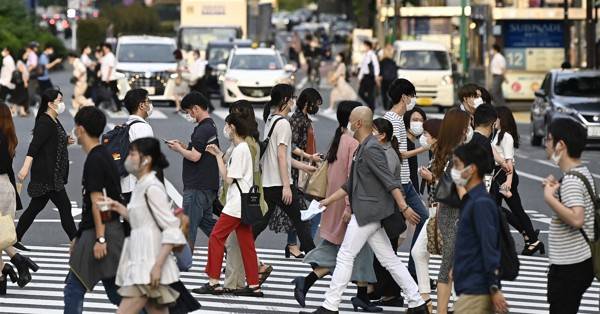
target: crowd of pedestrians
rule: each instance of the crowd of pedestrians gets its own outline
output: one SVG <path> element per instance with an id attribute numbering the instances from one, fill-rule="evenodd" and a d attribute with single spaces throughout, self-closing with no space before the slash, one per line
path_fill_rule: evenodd
<path id="1" fill-rule="evenodd" d="M 0 199 L 3 229 L 12 225 L 12 238 L 0 239 L 13 265 L 1 263 L 0 294 L 5 294 L 8 279 L 26 287 L 38 265 L 20 252 L 29 250 L 21 241 L 42 209 L 51 200 L 60 212 L 62 226 L 70 242 L 69 272 L 66 277 L 64 293 L 65 313 L 82 313 L 85 294 L 102 281 L 108 300 L 119 308 L 117 313 L 181 313 L 198 309 L 200 305 L 180 280 L 180 272 L 189 271 L 199 229 L 208 237 L 207 282 L 190 292 L 197 294 L 261 297 L 270 292 L 262 286 L 275 267 L 264 263 L 256 253 L 255 241 L 268 226 L 288 234 L 284 255 L 301 259 L 314 269 L 305 276 L 295 277 L 290 288 L 300 306 L 305 308 L 307 294 L 318 280 L 331 274 L 331 283 L 321 306 L 311 313 L 338 313 L 343 293 L 351 280 L 358 288 L 351 301 L 354 309 L 381 313 L 383 306 L 408 307 L 407 313 L 433 313 L 432 290 L 437 291 L 436 313 L 506 313 L 510 309 L 502 291 L 502 281 L 515 280 L 519 269 L 515 245 L 508 231 L 508 223 L 523 236 L 522 255 L 545 254 L 545 246 L 523 207 L 518 190 L 519 178 L 514 153 L 519 147 L 519 136 L 511 110 L 503 106 L 493 106 L 487 90 L 471 83 L 459 88 L 459 104 L 440 119 L 430 119 L 416 104 L 417 91 L 409 79 L 385 77 L 386 113 L 380 118 L 374 118 L 374 91 L 381 68 L 369 42 L 363 44 L 366 55 L 360 69 L 360 96 L 366 106 L 344 91 L 345 75 L 343 54 L 338 56 L 335 83 L 341 101 L 328 108 L 335 111 L 338 124 L 325 154 L 318 153 L 312 117 L 324 103 L 318 89 L 306 88 L 296 97 L 293 85 L 276 84 L 262 114 L 266 125 L 260 133 L 251 103 L 242 101 L 232 104 L 221 132 L 210 116 L 210 100 L 200 92 L 190 92 L 181 99 L 180 108 L 195 125 L 188 141 L 156 139 L 148 119 L 154 107 L 143 89 L 130 89 L 122 103 L 130 114 L 127 122 L 104 134 L 107 121 L 101 109 L 86 104 L 84 89 L 92 62 L 70 55 L 81 99 L 72 130 L 66 130 L 58 117 L 66 108 L 61 91 L 51 88 L 43 90 L 30 144 L 16 177 L 12 170 L 18 144 L 10 107 L 0 102 Z M 594 278 L 594 260 L 586 239 L 594 239 L 598 206 L 593 177 L 581 160 L 587 132 L 568 118 L 552 121 L 546 140 L 547 155 L 564 173 L 562 180 L 550 176 L 544 180 L 544 200 L 554 212 L 549 233 L 548 301 L 551 313 L 576 313 L 582 297 Z M 70 145 L 79 145 L 86 156 L 81 180 L 83 205 L 81 222 L 75 226 L 67 193 Z M 166 191 L 164 173 L 169 164 L 161 149 L 161 140 L 182 158 L 183 208 L 176 208 Z M 102 46 L 101 85 L 108 89 L 114 88 L 110 45 Z M 36 80 L 40 88 L 51 84 L 46 72 L 58 61 L 48 62 L 53 49 L 47 48 L 37 62 L 45 67 Z M 14 228 L 15 211 L 23 208 L 19 196 L 21 185 L 28 175 L 31 200 Z M 302 220 L 302 212 L 313 197 L 319 201 L 322 214 Z M 442 256 L 437 281 L 429 278 L 430 255 Z M 319 171 L 326 171 L 326 181 L 316 187 L 320 198 L 306 192 Z M 411 237 L 409 262 L 405 265 L 396 253 L 403 241 Z M 429 158 L 428 164 L 418 164 L 419 154 Z M 220 284 L 224 257 L 226 261 L 224 284 Z M 1 80 L 3 93 L 14 87 Z M 92 53 L 87 46 L 82 54 Z"/>

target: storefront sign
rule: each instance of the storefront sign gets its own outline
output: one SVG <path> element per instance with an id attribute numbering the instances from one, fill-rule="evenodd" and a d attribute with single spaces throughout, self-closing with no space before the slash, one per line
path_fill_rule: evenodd
<path id="1" fill-rule="evenodd" d="M 506 48 L 559 48 L 563 46 L 563 27 L 562 22 L 558 21 L 506 21 L 503 25 L 503 32 Z"/>

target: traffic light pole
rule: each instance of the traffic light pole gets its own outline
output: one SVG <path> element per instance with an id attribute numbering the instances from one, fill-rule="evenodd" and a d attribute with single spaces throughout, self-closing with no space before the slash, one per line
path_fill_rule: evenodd
<path id="1" fill-rule="evenodd" d="M 568 1 L 570 0 L 564 0 L 563 3 L 564 18 L 563 23 L 563 33 L 564 55 L 564 61 L 566 62 L 570 62 L 570 38 L 569 17 L 569 6 Z"/>
<path id="2" fill-rule="evenodd" d="M 461 0 L 461 14 L 459 27 L 460 31 L 460 58 L 462 65 L 463 78 L 468 75 L 468 67 L 469 69 L 467 50 L 467 20 L 466 16 L 465 11 L 467 4 L 467 0 Z"/>
<path id="3" fill-rule="evenodd" d="M 596 46 L 595 25 L 593 15 L 593 11 L 596 4 L 591 0 L 586 0 L 586 52 L 587 68 L 596 68 L 597 63 L 596 56 Z"/>

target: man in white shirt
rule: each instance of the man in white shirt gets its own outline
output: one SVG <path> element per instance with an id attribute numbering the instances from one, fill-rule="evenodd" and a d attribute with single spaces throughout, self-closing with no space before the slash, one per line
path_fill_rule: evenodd
<path id="1" fill-rule="evenodd" d="M 501 54 L 501 50 L 499 44 L 494 44 L 490 53 L 491 57 L 490 67 L 490 71 L 492 75 L 492 84 L 490 92 L 491 92 L 492 98 L 496 106 L 505 106 L 505 101 L 502 90 L 502 84 L 505 80 L 506 68 L 506 61 L 505 57 Z"/>
<path id="2" fill-rule="evenodd" d="M 116 58 L 113 53 L 111 44 L 107 43 L 102 44 L 103 56 L 100 61 L 101 65 L 100 72 L 100 76 L 102 84 L 110 91 L 112 99 L 115 105 L 114 112 L 117 112 L 121 110 L 122 106 L 121 102 L 118 97 L 118 89 L 117 82 L 115 74 L 116 70 L 115 70 L 117 62 Z"/>
<path id="3" fill-rule="evenodd" d="M 16 86 L 11 82 L 13 73 L 16 69 L 15 62 L 9 51 L 6 47 L 2 50 L 1 54 L 3 58 L 2 61 L 2 66 L 0 70 L 0 101 L 4 101 L 6 97 Z"/>
<path id="4" fill-rule="evenodd" d="M 129 127 L 129 140 L 132 142 L 137 139 L 147 137 L 154 137 L 152 128 L 147 121 L 148 117 L 152 114 L 153 106 L 151 101 L 149 100 L 147 90 L 137 88 L 128 91 L 124 99 L 124 104 L 130 115 L 126 123 Z M 121 189 L 123 197 L 128 204 L 133 190 L 137 181 L 133 175 L 129 175 L 121 178 Z"/>
<path id="5" fill-rule="evenodd" d="M 200 57 L 200 53 L 198 50 L 194 50 L 193 54 L 194 60 L 194 61 L 190 67 L 189 72 L 190 70 L 190 85 L 194 85 L 201 78 L 205 75 L 205 70 L 207 62 Z"/>
<path id="6" fill-rule="evenodd" d="M 378 60 L 373 48 L 373 44 L 369 41 L 363 41 L 362 50 L 365 54 L 360 65 L 358 76 L 359 82 L 359 89 L 358 93 L 361 98 L 370 108 L 373 112 L 375 107 L 376 85 L 375 78 L 380 75 L 380 69 Z"/>

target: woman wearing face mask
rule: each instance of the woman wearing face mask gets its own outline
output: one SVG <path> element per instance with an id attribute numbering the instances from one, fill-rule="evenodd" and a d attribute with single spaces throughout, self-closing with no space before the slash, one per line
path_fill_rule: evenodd
<path id="1" fill-rule="evenodd" d="M 431 166 L 431 170 L 425 169 L 421 169 L 420 174 L 425 180 L 434 185 L 445 172 L 450 173 L 452 166 L 451 162 L 454 149 L 466 141 L 470 118 L 468 113 L 459 109 L 450 109 L 446 114 L 441 124 L 437 140 Z M 453 264 L 454 254 L 454 245 L 456 234 L 456 230 L 459 214 L 459 209 L 450 207 L 446 204 L 439 202 L 437 213 L 438 227 L 443 236 L 442 255 L 442 260 L 438 276 L 437 293 L 437 313 L 447 314 L 448 310 L 448 305 L 452 289 L 452 280 L 450 273 Z M 435 191 L 431 194 L 435 195 Z"/>
<path id="2" fill-rule="evenodd" d="M 503 199 L 511 210 L 506 212 L 508 222 L 523 235 L 524 242 L 524 248 L 521 255 L 532 255 L 539 250 L 541 254 L 545 254 L 545 250 L 544 243 L 538 239 L 539 230 L 534 230 L 531 220 L 525 211 L 523 207 L 518 189 L 519 179 L 516 169 L 514 169 L 514 155 L 519 146 L 519 136 L 516 123 L 512 111 L 507 107 L 501 106 L 496 108 L 498 115 L 497 127 L 499 131 L 492 141 L 492 147 L 494 151 L 495 159 L 497 159 L 495 170 L 496 175 L 493 182 L 490 190 L 490 194 L 495 197 L 497 203 L 500 207 Z M 508 174 L 499 166 L 505 163 L 509 169 L 513 169 L 512 173 Z"/>
<path id="3" fill-rule="evenodd" d="M 416 144 L 422 136 L 423 132 L 424 132 L 423 125 L 427 118 L 426 113 L 419 107 L 415 107 L 403 115 L 404 124 L 407 132 L 407 150 L 411 151 L 416 148 Z M 416 155 L 408 158 L 408 162 L 410 171 L 410 179 L 416 191 L 421 191 L 418 178 L 418 156 Z"/>
<path id="4" fill-rule="evenodd" d="M 50 199 L 58 209 L 62 226 L 69 239 L 73 239 L 76 233 L 76 228 L 71 211 L 71 203 L 65 189 L 67 183 L 69 168 L 69 160 L 67 146 L 75 143 L 73 137 L 67 134 L 57 117 L 66 110 L 62 94 L 59 90 L 49 89 L 43 93 L 38 113 L 35 120 L 32 139 L 23 165 L 18 174 L 18 178 L 22 183 L 31 171 L 31 179 L 27 190 L 31 198 L 30 204 L 18 221 L 17 229 L 17 242 L 14 247 L 23 250 L 27 250 L 20 242 L 36 217 L 46 205 Z"/>
<path id="5" fill-rule="evenodd" d="M 355 101 L 358 99 L 358 95 L 352 87 L 347 80 L 347 74 L 346 57 L 344 53 L 338 53 L 335 58 L 335 71 L 330 74 L 329 78 L 329 82 L 333 87 L 331 92 L 330 99 L 329 108 L 325 110 L 324 114 L 331 114 L 335 113 L 335 105 L 341 101 L 347 100 L 350 101 Z"/>
<path id="6" fill-rule="evenodd" d="M 322 98 L 319 92 L 313 88 L 307 88 L 302 91 L 296 103 L 296 109 L 291 118 L 290 123 L 292 130 L 292 144 L 294 148 L 292 152 L 292 157 L 297 161 L 311 163 L 321 161 L 320 155 L 316 150 L 316 142 L 315 133 L 309 115 L 315 115 L 318 111 L 322 103 Z M 296 239 L 297 235 L 293 229 L 288 231 L 287 247 L 285 249 L 285 254 L 286 258 L 293 256 L 296 258 L 303 258 L 304 256 L 298 248 Z M 322 215 L 318 214 L 310 220 L 311 226 L 311 236 L 314 238 Z M 298 182 L 300 173 L 298 169 L 292 168 L 292 177 L 294 184 L 298 187 Z M 287 216 L 282 219 L 274 218 L 278 221 L 282 221 L 285 226 L 290 224 L 286 222 Z M 300 198 L 299 202 L 302 204 L 305 200 L 302 194 L 299 194 Z M 281 211 L 277 211 L 274 216 L 281 215 Z"/>
<path id="7" fill-rule="evenodd" d="M 132 193 L 131 200 L 126 207 L 117 201 L 106 199 L 111 209 L 129 221 L 131 228 L 130 236 L 124 242 L 116 277 L 116 284 L 120 287 L 118 291 L 123 298 L 119 306 L 118 313 L 130 314 L 138 313 L 144 308 L 150 313 L 169 313 L 168 305 L 174 302 L 182 295 L 169 285 L 179 281 L 179 271 L 175 260 L 171 254 L 174 247 L 186 244 L 186 238 L 180 228 L 180 221 L 173 213 L 171 209 L 171 203 L 165 189 L 163 171 L 168 166 L 168 162 L 160 149 L 160 143 L 155 138 L 142 138 L 134 141 L 130 144 L 130 150 L 124 165 L 127 171 L 136 177 L 138 181 Z"/>

